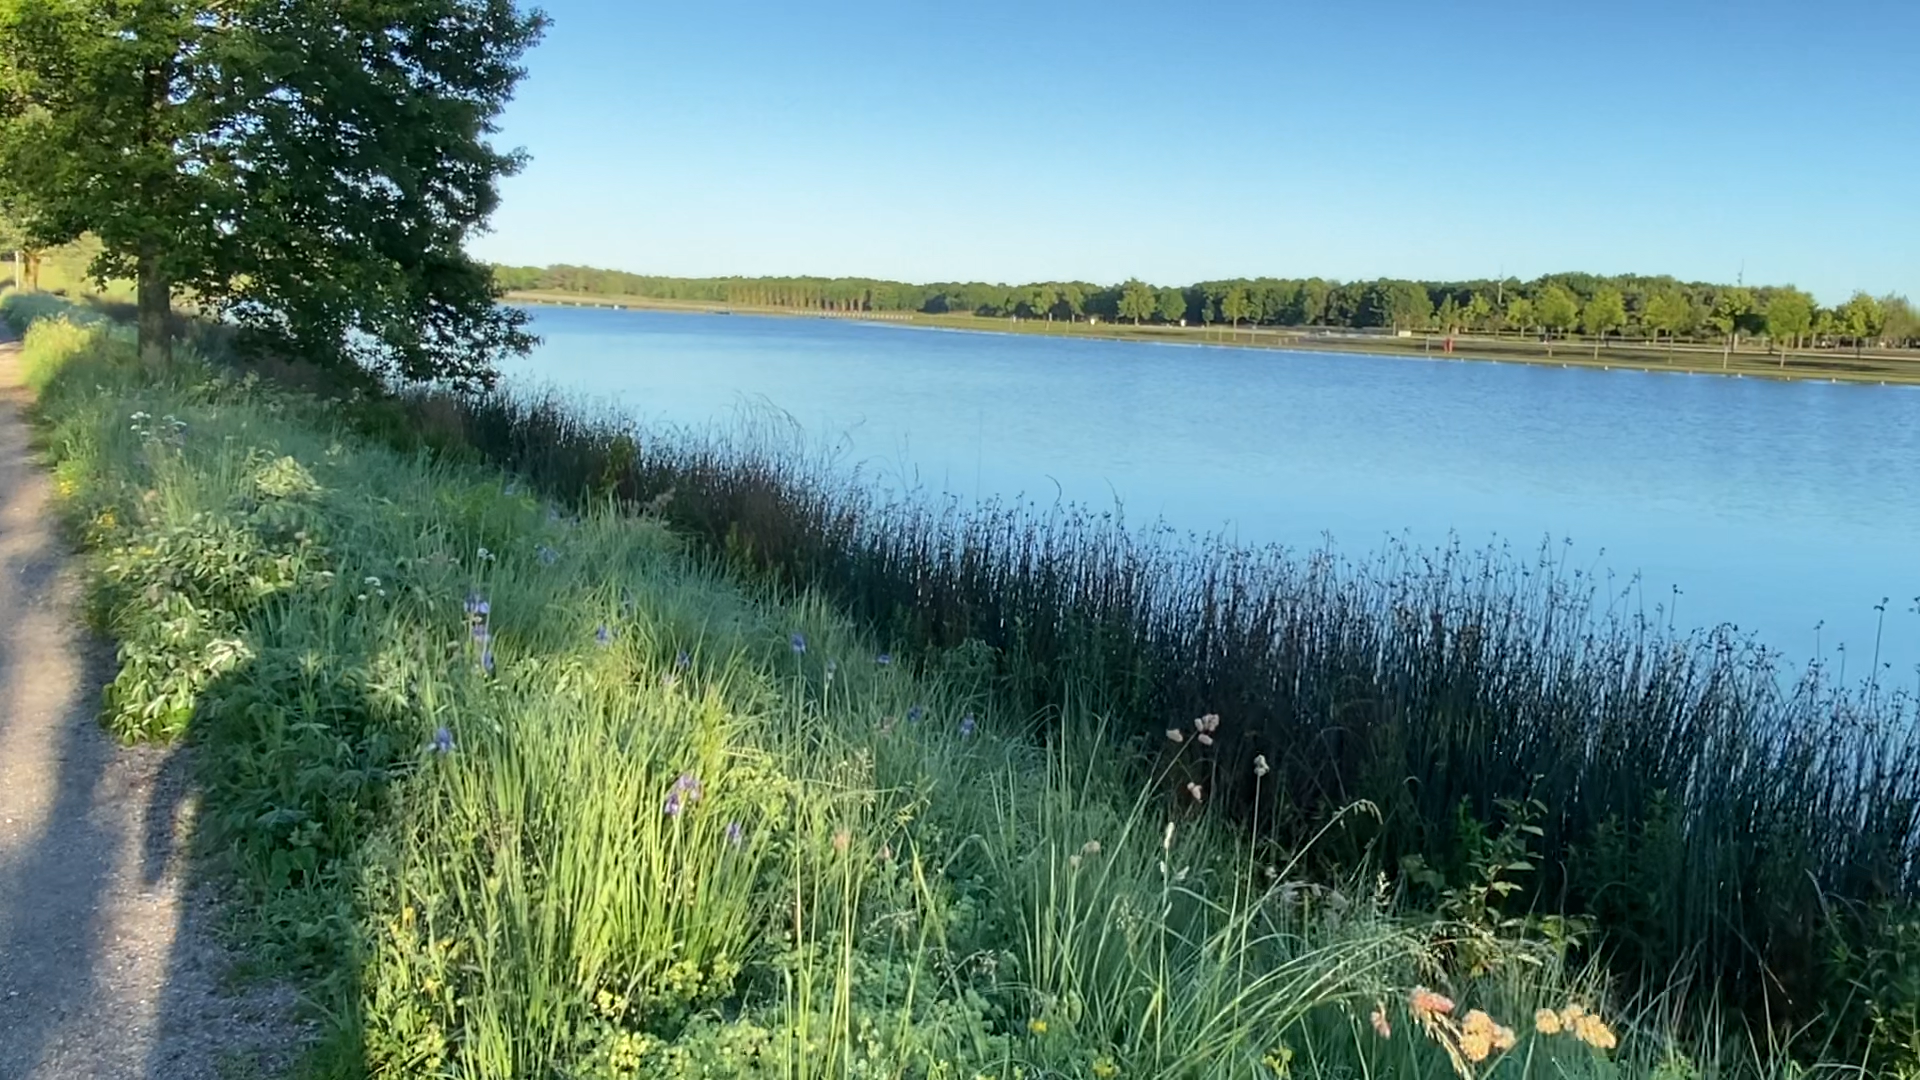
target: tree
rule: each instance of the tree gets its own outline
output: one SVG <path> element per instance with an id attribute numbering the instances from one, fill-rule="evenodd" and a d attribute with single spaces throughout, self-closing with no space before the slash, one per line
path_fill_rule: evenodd
<path id="1" fill-rule="evenodd" d="M 1688 328 L 1692 314 L 1691 308 L 1684 296 L 1677 291 L 1670 289 L 1664 289 L 1651 295 L 1648 299 L 1642 313 L 1642 322 L 1656 337 L 1663 332 L 1667 334 L 1668 352 L 1672 351 L 1674 337 L 1681 331 Z"/>
<path id="2" fill-rule="evenodd" d="M 1901 347 L 1920 334 L 1920 314 L 1916 314 L 1906 297 L 1894 293 L 1879 299 L 1882 316 L 1882 324 L 1879 333 L 1895 347 Z"/>
<path id="3" fill-rule="evenodd" d="M 1838 318 L 1842 332 L 1853 339 L 1858 358 L 1866 341 L 1879 335 L 1885 325 L 1885 313 L 1879 301 L 1864 292 L 1857 292 L 1839 309 Z"/>
<path id="4" fill-rule="evenodd" d="M 1053 309 L 1059 301 L 1059 291 L 1056 286 L 1048 284 L 1030 286 L 1025 304 L 1031 315 L 1044 317 L 1050 322 L 1053 316 Z"/>
<path id="5" fill-rule="evenodd" d="M 1084 314 L 1086 301 L 1086 291 L 1080 284 L 1070 282 L 1062 286 L 1060 292 L 1061 303 L 1066 307 L 1069 316 L 1070 322 L 1075 321 Z"/>
<path id="6" fill-rule="evenodd" d="M 1252 313 L 1252 306 L 1246 289 L 1241 286 L 1234 286 L 1228 290 L 1221 302 L 1220 307 L 1222 317 L 1229 321 L 1236 333 L 1240 321 L 1250 317 Z"/>
<path id="7" fill-rule="evenodd" d="M 1453 295 L 1448 293 L 1434 312 L 1434 320 L 1436 327 L 1444 333 L 1451 335 L 1459 328 L 1461 321 L 1460 309 Z"/>
<path id="8" fill-rule="evenodd" d="M 135 279 L 141 356 L 162 363 L 171 350 L 170 298 L 184 289 L 283 351 L 322 363 L 487 385 L 496 359 L 528 347 L 524 314 L 498 305 L 492 271 L 466 254 L 465 243 L 495 209 L 498 179 L 517 170 L 523 158 L 488 145 L 493 123 L 521 75 L 520 58 L 542 33 L 544 16 L 519 12 L 509 0 L 391 0 L 378 4 L 315 0 L 106 3 L 89 0 L 0 0 L 0 178 L 33 243 L 51 246 L 91 232 L 103 245 L 92 274 Z"/>
<path id="9" fill-rule="evenodd" d="M 1534 306 L 1529 298 L 1522 296 L 1516 296 L 1507 302 L 1505 317 L 1507 323 L 1523 334 L 1534 326 L 1536 316 Z"/>
<path id="10" fill-rule="evenodd" d="M 1494 311 L 1492 303 L 1483 292 L 1474 292 L 1464 310 L 1463 318 L 1469 327 L 1478 330 L 1486 330 L 1493 317 Z"/>
<path id="11" fill-rule="evenodd" d="M 1534 299 L 1535 319 L 1549 331 L 1549 341 L 1553 332 L 1557 331 L 1563 335 L 1574 327 L 1579 317 L 1578 301 L 1570 290 L 1556 282 L 1547 284 Z"/>
<path id="12" fill-rule="evenodd" d="M 1752 312 L 1754 305 L 1751 293 L 1744 288 L 1719 289 L 1707 316 L 1707 324 L 1724 338 L 1723 369 L 1730 365 L 1730 354 L 1736 342 L 1738 332 Z"/>
<path id="13" fill-rule="evenodd" d="M 1158 298 L 1158 311 L 1164 322 L 1171 323 L 1180 323 L 1185 319 L 1188 305 L 1184 290 L 1177 288 L 1168 288 L 1160 291 Z"/>
<path id="14" fill-rule="evenodd" d="M 1156 297 L 1153 288 L 1136 279 L 1130 279 L 1122 287 L 1118 308 L 1120 317 L 1133 319 L 1137 326 L 1143 320 L 1152 316 L 1156 307 Z"/>
<path id="15" fill-rule="evenodd" d="M 1765 324 L 1766 332 L 1774 345 L 1780 349 L 1780 367 L 1785 368 L 1788 348 L 1797 346 L 1801 338 L 1812 327 L 1814 306 L 1810 296 L 1796 289 L 1789 288 L 1774 292 L 1765 309 Z"/>
<path id="16" fill-rule="evenodd" d="M 1581 310 L 1581 323 L 1586 332 L 1595 337 L 1594 356 L 1598 359 L 1600 343 L 1606 335 L 1624 325 L 1626 318 L 1624 299 L 1618 290 L 1610 286 L 1599 289 Z"/>

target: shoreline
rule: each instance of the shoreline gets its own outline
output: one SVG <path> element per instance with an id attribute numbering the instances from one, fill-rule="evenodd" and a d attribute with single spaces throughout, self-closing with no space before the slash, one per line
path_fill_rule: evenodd
<path id="1" fill-rule="evenodd" d="M 507 293 L 502 300 L 532 306 L 664 311 L 684 313 L 843 320 L 903 328 L 1286 352 L 1347 353 L 1397 359 L 1449 360 L 1524 364 L 1543 367 L 1614 369 L 1803 382 L 1852 383 L 1862 385 L 1920 385 L 1920 354 L 1869 352 L 1856 359 L 1850 352 L 1813 350 L 1789 355 L 1783 368 L 1779 354 L 1735 350 L 1723 367 L 1720 349 L 1695 343 L 1668 348 L 1632 343 L 1602 345 L 1596 359 L 1592 342 L 1566 341 L 1548 352 L 1538 340 L 1456 335 L 1451 352 L 1445 349 L 1446 336 L 1429 333 L 1411 337 L 1266 328 L 1240 330 L 1152 325 L 1064 323 L 974 316 L 896 312 L 834 312 L 528 291 Z"/>

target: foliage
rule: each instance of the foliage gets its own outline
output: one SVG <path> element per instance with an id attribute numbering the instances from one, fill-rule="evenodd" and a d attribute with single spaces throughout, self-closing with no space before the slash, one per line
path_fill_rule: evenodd
<path id="1" fill-rule="evenodd" d="M 132 4 L 12 0 L 0 6 L 0 51 L 7 73 L 0 86 L 0 178 L 32 244 L 42 247 L 92 235 L 103 245 L 91 269 L 96 278 L 135 278 L 142 350 L 157 362 L 171 346 L 170 298 L 178 289 L 222 310 L 278 349 L 317 361 L 416 378 L 486 383 L 495 358 L 527 347 L 523 313 L 495 306 L 492 276 L 462 248 L 495 207 L 497 179 L 517 169 L 520 158 L 493 150 L 485 140 L 520 75 L 518 59 L 539 35 L 543 18 L 518 12 L 510 0 L 421 0 L 373 5 L 314 0 Z"/>
<path id="2" fill-rule="evenodd" d="M 189 608 L 234 636 L 231 662 L 182 684 L 200 767 L 205 838 L 241 877 L 260 953 L 310 973 L 326 1019 L 328 1062 L 344 1075 L 834 1077 L 1386 1075 L 1610 1077 L 1685 1053 L 1731 1075 L 1784 1076 L 1789 1062 L 1711 1057 L 1713 1044 L 1618 1020 L 1619 1034 L 1592 1016 L 1606 989 L 1503 920 L 1475 940 L 1481 976 L 1456 965 L 1447 924 L 1399 908 L 1394 891 L 1365 877 L 1308 879 L 1310 852 L 1240 833 L 1212 811 L 1223 765 L 1201 736 L 1229 738 L 1217 717 L 1188 722 L 1165 755 L 1121 754 L 1084 703 L 1060 711 L 1045 745 L 1024 738 L 1030 720 L 992 678 L 994 652 L 975 641 L 911 658 L 880 647 L 817 598 L 743 593 L 653 520 L 600 507 L 573 517 L 503 475 L 372 447 L 338 426 L 343 404 L 283 393 L 193 361 L 144 368 L 114 331 L 51 323 L 27 344 L 44 379 L 39 412 L 68 513 L 83 528 L 97 589 L 110 601 L 133 588 L 153 603 L 105 605 L 117 633 L 137 637 Z M 1482 881 L 1504 882 L 1534 843 L 1539 806 L 1516 807 L 1465 863 Z M 160 658 L 198 664 L 200 637 L 150 638 Z M 1254 791 L 1288 786 L 1260 760 L 1246 765 Z"/>

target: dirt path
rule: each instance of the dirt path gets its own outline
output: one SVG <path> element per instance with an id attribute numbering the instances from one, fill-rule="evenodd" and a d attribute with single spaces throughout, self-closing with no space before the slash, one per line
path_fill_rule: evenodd
<path id="1" fill-rule="evenodd" d="M 183 842 L 191 808 L 185 754 L 165 748 L 119 748 L 96 723 L 99 689 L 110 673 L 111 655 L 79 624 L 78 591 L 52 511 L 50 483 L 31 457 L 17 376 L 18 344 L 0 342 L 0 1080 L 229 1080 L 264 1075 L 293 1042 L 285 993 L 250 988 L 237 998 L 221 992 L 231 960 L 209 931 L 217 912 L 202 890 L 187 889 Z"/>

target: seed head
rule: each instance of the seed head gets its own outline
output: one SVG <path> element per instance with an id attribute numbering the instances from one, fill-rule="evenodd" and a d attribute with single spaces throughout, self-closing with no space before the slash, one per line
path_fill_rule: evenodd
<path id="1" fill-rule="evenodd" d="M 1254 770 L 1256 777 L 1263 778 L 1271 771 L 1264 755 L 1256 755 L 1254 762 Z"/>

